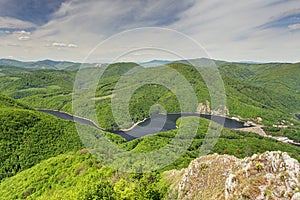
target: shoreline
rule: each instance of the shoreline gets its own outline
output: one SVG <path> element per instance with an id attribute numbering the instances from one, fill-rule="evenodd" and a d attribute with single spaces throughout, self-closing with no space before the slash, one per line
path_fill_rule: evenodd
<path id="1" fill-rule="evenodd" d="M 149 119 L 149 117 L 147 118 L 142 119 L 144 120 L 138 121 L 131 126 L 131 127 L 123 129 L 119 129 L 119 131 L 121 131 L 125 132 L 129 131 L 133 129 L 137 126 L 138 126 L 138 124 L 142 123 Z"/>
<path id="2" fill-rule="evenodd" d="M 68 117 L 63 120 L 78 121 L 83 120 L 89 123 L 87 125 L 93 126 L 99 130 L 114 133 L 120 134 L 120 132 L 124 132 L 122 134 L 128 135 L 125 133 L 132 130 L 141 123 L 145 122 L 147 120 L 151 118 L 149 117 L 135 123 L 130 127 L 125 129 L 120 129 L 116 131 L 108 130 L 105 129 L 99 126 L 93 121 L 89 119 L 82 117 L 70 114 L 64 111 L 48 109 L 44 108 L 34 108 L 34 110 L 50 114 L 49 112 L 59 113 L 63 114 L 67 116 Z M 287 138 L 287 141 L 282 141 L 281 137 L 278 138 L 274 136 L 266 134 L 263 129 L 262 130 L 263 125 L 253 125 L 249 127 L 239 128 L 233 128 L 233 130 L 236 130 L 250 132 L 257 134 L 263 137 L 270 138 L 284 143 L 288 143 L 293 145 L 300 146 L 300 143 L 298 143 L 294 141 Z M 52 115 L 59 117 L 53 114 Z M 121 136 L 124 138 L 124 136 L 120 135 Z"/>
<path id="3" fill-rule="evenodd" d="M 64 111 L 51 109 L 41 108 L 35 108 L 35 110 L 43 112 L 44 111 L 48 111 L 59 112 L 70 116 L 71 117 L 79 119 L 82 119 L 90 122 L 97 128 L 101 130 L 110 132 L 112 130 L 107 130 L 99 126 L 93 121 L 90 119 L 83 117 L 75 115 L 69 113 Z M 143 122 L 144 122 L 149 119 L 149 118 L 150 117 L 146 118 L 133 124 L 132 126 L 128 128 L 122 129 L 117 130 L 117 131 L 121 131 L 125 132 L 129 131 L 133 129 L 139 124 Z"/>
<path id="4" fill-rule="evenodd" d="M 64 111 L 59 110 L 55 110 L 42 108 L 36 108 L 34 109 L 41 112 L 46 111 L 61 112 L 59 113 L 65 114 L 73 118 L 74 122 L 76 119 L 74 118 L 85 120 L 89 122 L 94 126 L 100 130 L 105 131 L 109 131 L 99 126 L 93 121 L 90 119 L 83 117 L 71 114 Z"/>

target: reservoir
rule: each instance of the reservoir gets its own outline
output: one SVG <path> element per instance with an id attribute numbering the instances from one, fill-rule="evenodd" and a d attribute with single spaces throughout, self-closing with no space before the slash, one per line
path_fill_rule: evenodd
<path id="1" fill-rule="evenodd" d="M 169 113 L 167 114 L 155 114 L 150 117 L 139 123 L 135 126 L 127 130 L 123 131 L 120 130 L 118 131 L 105 130 L 106 131 L 117 134 L 124 138 L 128 141 L 145 136 L 150 134 L 154 134 L 158 132 L 164 132 L 176 129 L 176 122 L 178 118 L 185 116 L 196 116 L 208 119 L 222 125 L 226 128 L 232 129 L 236 129 L 248 127 L 249 126 L 244 126 L 244 122 L 239 121 L 229 118 L 222 116 L 218 116 L 206 114 L 192 113 Z M 97 128 L 97 129 L 104 130 L 104 129 L 100 127 L 95 123 L 91 120 L 71 115 L 67 113 L 55 110 L 39 109 L 39 111 L 55 116 L 61 119 L 74 121 Z"/>

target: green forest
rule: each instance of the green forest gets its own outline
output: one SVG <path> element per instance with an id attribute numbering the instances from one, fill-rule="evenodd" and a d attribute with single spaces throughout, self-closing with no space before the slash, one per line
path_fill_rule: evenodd
<path id="1" fill-rule="evenodd" d="M 187 167 L 192 160 L 199 157 L 210 121 L 206 119 L 200 118 L 197 132 L 187 151 L 182 154 L 171 164 L 153 172 L 144 172 L 142 161 L 140 173 L 128 173 L 122 172 L 105 165 L 95 158 L 83 144 L 74 122 L 60 119 L 51 115 L 38 111 L 39 108 L 63 111 L 72 114 L 74 89 L 74 84 L 79 65 L 78 63 L 54 63 L 48 62 L 40 64 L 27 64 L 23 66 L 19 63 L 4 63 L 0 68 L 0 199 L 100 199 L 169 199 L 170 184 L 165 177 L 165 173 L 175 169 L 180 170 Z M 300 112 L 300 80 L 297 76 L 300 72 L 300 63 L 292 64 L 285 63 L 253 64 L 222 62 L 216 62 L 224 84 L 226 96 L 226 106 L 228 110 L 227 117 L 237 117 L 244 121 L 252 121 L 261 126 L 268 135 L 288 137 L 296 142 L 300 142 L 300 121 L 294 116 Z M 211 101 L 211 95 L 204 78 L 197 70 L 197 67 L 207 69 L 206 65 L 194 67 L 185 62 L 173 62 L 164 66 L 144 68 L 135 63 L 117 63 L 109 65 L 96 86 L 95 94 L 87 94 L 88 100 L 95 103 L 96 119 L 90 115 L 90 119 L 106 130 L 118 130 L 119 127 L 113 117 L 111 101 L 114 96 L 115 89 L 119 81 L 136 69 L 141 69 L 140 79 L 147 80 L 147 73 L 158 74 L 171 69 L 182 75 L 190 84 L 195 92 L 198 103 L 204 104 Z M 227 154 L 242 158 L 267 151 L 285 151 L 292 157 L 300 161 L 300 146 L 285 143 L 253 133 L 223 128 L 220 136 L 210 153 Z M 131 97 L 129 103 L 129 111 L 133 123 L 123 123 L 124 127 L 129 127 L 134 123 L 149 117 L 151 113 L 169 113 L 180 112 L 180 103 L 173 91 L 159 84 L 152 83 L 137 88 Z M 124 150 L 139 153 L 145 153 L 154 151 L 169 144 L 178 133 L 177 129 L 145 136 L 128 142 L 121 136 L 86 125 L 80 125 L 83 129 L 88 129 L 100 135 L 105 135 L 115 145 Z M 85 117 L 89 117 L 89 109 L 94 105 L 86 102 L 76 109 L 76 114 L 82 113 Z M 138 81 L 133 78 L 119 90 L 131 89 L 138 86 Z M 81 71 L 88 76 L 101 70 L 89 65 Z M 185 117 L 186 127 L 194 123 L 196 117 Z M 162 78 L 158 76 L 153 82 L 163 82 Z M 75 99 L 80 106 L 84 99 Z M 181 117 L 177 122 L 179 128 L 181 125 Z M 161 155 L 162 160 L 167 159 L 167 155 Z M 285 124 L 285 128 L 273 126 Z M 187 108 L 194 112 L 197 107 Z M 162 105 L 159 107 L 153 109 L 153 105 Z M 183 137 L 182 142 L 188 139 Z M 56 68 L 50 67 L 55 64 Z"/>

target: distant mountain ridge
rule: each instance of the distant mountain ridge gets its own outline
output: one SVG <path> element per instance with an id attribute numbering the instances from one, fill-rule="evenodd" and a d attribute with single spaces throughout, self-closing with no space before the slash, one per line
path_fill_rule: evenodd
<path id="1" fill-rule="evenodd" d="M 16 60 L 10 59 L 0 59 L 0 65 L 11 66 L 25 68 L 30 68 L 47 69 L 51 69 L 60 70 L 70 68 L 79 68 L 81 64 L 79 63 L 72 62 L 66 61 L 56 61 L 45 59 L 47 60 L 36 61 L 24 62 Z"/>
<path id="2" fill-rule="evenodd" d="M 175 61 L 165 60 L 152 60 L 147 62 L 143 62 L 137 63 L 140 65 L 144 67 L 155 67 L 165 65 L 173 62 Z"/>
<path id="3" fill-rule="evenodd" d="M 2 58 L 0 61 L 0 65 L 9 66 L 19 67 L 24 68 L 50 69 L 58 70 L 71 69 L 75 70 L 81 68 L 79 67 L 83 64 L 87 67 L 94 67 L 100 65 L 95 63 L 82 63 L 69 61 L 56 61 L 48 59 L 37 61 L 22 61 L 11 59 Z M 293 64 L 286 62 L 268 62 L 246 61 L 238 61 L 234 62 L 214 59 L 202 57 L 203 58 L 198 58 L 179 60 L 159 60 L 155 59 L 150 61 L 144 62 L 135 62 L 139 65 L 145 67 L 156 67 L 173 63 L 191 64 L 193 65 L 210 67 L 208 66 L 220 66 L 226 64 L 243 64 L 247 65 L 274 64 Z M 135 61 L 130 61 L 133 62 Z"/>
<path id="4" fill-rule="evenodd" d="M 212 149 L 211 153 L 219 153 L 198 158 L 205 138 L 209 121 L 201 119 L 194 139 L 188 149 L 175 162 L 157 172 L 131 175 L 121 173 L 103 165 L 90 155 L 81 143 L 74 122 L 61 120 L 47 114 L 39 112 L 31 108 L 45 108 L 72 113 L 74 80 L 80 63 L 64 62 L 47 60 L 30 63 L 11 60 L 4 60 L 8 65 L 0 65 L 0 94 L 0 116 L 0 192 L 0 199 L 106 199 L 171 199 L 234 199 L 239 196 L 243 199 L 288 199 L 297 200 L 300 196 L 299 161 L 299 147 L 280 141 L 255 134 L 236 130 L 223 129 L 217 143 Z M 108 129 L 117 129 L 111 110 L 111 100 L 114 96 L 115 86 L 122 77 L 128 75 L 128 89 L 134 88 L 139 84 L 132 71 L 138 69 L 155 73 L 157 79 L 151 77 L 151 81 L 159 81 L 160 75 L 168 72 L 168 67 L 184 76 L 193 87 L 200 105 L 209 105 L 210 95 L 202 76 L 192 64 L 198 65 L 200 69 L 208 70 L 217 65 L 223 80 L 227 98 L 226 108 L 229 116 L 244 121 L 251 121 L 262 127 L 266 133 L 273 136 L 285 137 L 300 142 L 300 121 L 294 116 L 300 113 L 300 96 L 299 85 L 300 63 L 292 64 L 278 63 L 256 64 L 247 64 L 214 60 L 205 58 L 171 62 L 156 60 L 150 62 L 158 65 L 147 69 L 134 62 L 113 63 L 108 65 L 90 101 L 94 101 L 99 125 Z M 134 122 L 145 119 L 152 105 L 159 104 L 168 112 L 179 112 L 179 105 L 175 95 L 165 88 L 155 84 L 148 84 L 136 90 L 129 105 L 130 114 Z M 172 139 L 178 135 L 175 129 L 126 142 L 117 135 L 105 133 L 112 142 L 127 151 L 138 153 L 148 153 L 172 143 Z M 87 64 L 88 68 L 83 70 L 83 76 L 87 77 L 102 70 L 99 65 Z M 89 101 L 79 99 L 82 111 L 89 107 Z M 186 128 L 194 122 L 194 118 L 187 118 Z M 161 154 L 158 159 L 163 160 L 168 158 L 169 154 Z M 142 73 L 142 80 L 147 80 L 148 73 Z M 171 184 L 171 196 L 161 198 L 169 194 L 169 184 Z M 139 167 L 142 171 L 143 162 L 132 167 Z M 85 93 L 86 81 L 80 88 Z M 116 164 L 121 165 L 128 161 L 123 157 L 123 161 Z M 214 75 L 206 77 L 214 80 Z M 14 67 L 14 63 L 21 67 Z M 179 119 L 178 126 L 182 126 Z"/>

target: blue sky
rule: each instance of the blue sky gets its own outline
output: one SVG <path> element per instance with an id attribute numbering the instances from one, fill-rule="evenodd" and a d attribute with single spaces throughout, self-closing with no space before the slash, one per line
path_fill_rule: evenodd
<path id="1" fill-rule="evenodd" d="M 276 0 L 268 1 L 254 0 L 250 1 L 220 0 L 176 1 L 164 0 L 160 1 L 140 0 L 124 1 L 116 0 L 0 0 L 0 58 L 12 58 L 22 60 L 39 60 L 46 59 L 82 61 L 97 44 L 113 35 L 130 29 L 144 27 L 161 27 L 175 30 L 187 35 L 201 44 L 210 57 L 229 61 L 277 61 L 300 62 L 300 2 L 296 0 Z M 188 49 L 184 43 L 179 44 L 178 39 L 170 37 L 166 39 L 161 38 L 162 42 L 171 45 L 176 43 L 190 53 L 191 57 L 198 56 L 193 54 L 193 49 Z M 144 61 L 157 58 L 164 59 L 170 59 L 167 55 L 163 57 L 153 53 L 151 58 L 139 53 L 138 57 L 131 57 L 137 61 Z M 114 51 L 115 46 L 107 46 L 104 56 L 94 61 L 105 62 L 105 56 L 110 57 L 109 53 Z M 135 39 L 139 41 L 147 40 L 151 35 L 144 35 L 138 34 Z M 124 46 L 128 40 L 124 38 Z"/>
<path id="2" fill-rule="evenodd" d="M 0 11 L 1 9 L 0 16 L 5 17 L 9 17 L 25 21 L 28 21 L 34 23 L 38 25 L 42 25 L 46 23 L 50 20 L 51 20 L 51 15 L 59 9 L 61 5 L 61 3 L 65 2 L 65 0 L 21 0 L 23 1 L 17 0 L 2 0 L 1 6 Z"/>

